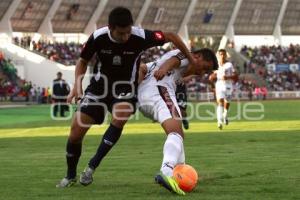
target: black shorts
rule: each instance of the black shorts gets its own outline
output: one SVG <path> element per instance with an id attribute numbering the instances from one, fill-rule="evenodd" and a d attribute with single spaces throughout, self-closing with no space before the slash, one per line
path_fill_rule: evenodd
<path id="1" fill-rule="evenodd" d="M 95 124 L 102 124 L 105 118 L 107 111 L 112 112 L 113 105 L 116 103 L 122 102 L 126 102 L 130 103 L 133 107 L 133 113 L 135 112 L 136 108 L 137 99 L 134 95 L 134 97 L 126 98 L 117 98 L 112 96 L 108 96 L 104 98 L 98 98 L 94 95 L 90 93 L 86 93 L 83 97 L 80 102 L 80 103 L 77 108 L 77 112 L 78 111 L 88 115 L 89 116 L 93 119 L 95 120 Z"/>

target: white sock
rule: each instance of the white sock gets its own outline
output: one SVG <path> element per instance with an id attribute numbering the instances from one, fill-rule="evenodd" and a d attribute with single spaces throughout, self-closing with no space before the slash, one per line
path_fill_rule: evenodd
<path id="1" fill-rule="evenodd" d="M 182 147 L 181 151 L 178 161 L 177 165 L 178 164 L 185 164 L 185 155 L 184 146 L 182 142 Z"/>
<path id="2" fill-rule="evenodd" d="M 224 107 L 219 105 L 217 107 L 217 119 L 218 123 L 222 123 L 222 119 L 223 111 Z"/>
<path id="3" fill-rule="evenodd" d="M 183 140 L 179 133 L 173 132 L 171 132 L 173 133 L 169 133 L 165 142 L 163 150 L 163 160 L 161 168 L 161 172 L 165 175 L 171 177 L 173 174 L 173 169 L 178 162 L 180 155 L 182 151 L 183 144 Z"/>

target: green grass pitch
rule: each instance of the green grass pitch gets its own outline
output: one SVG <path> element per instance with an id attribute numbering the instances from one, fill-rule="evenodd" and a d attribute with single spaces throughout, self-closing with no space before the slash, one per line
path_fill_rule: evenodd
<path id="1" fill-rule="evenodd" d="M 183 199 L 190 200 L 300 200 L 300 101 L 290 100 L 288 101 L 269 101 L 261 102 L 264 110 L 263 112 L 248 112 L 247 117 L 257 117 L 263 114 L 263 118 L 259 120 L 247 120 L 243 112 L 246 108 L 247 103 L 233 103 L 229 115 L 237 117 L 222 131 L 217 130 L 216 121 L 207 119 L 203 120 L 191 119 L 190 129 L 186 133 L 185 144 L 186 162 L 195 167 L 201 177 L 195 190 L 183 197 L 170 193 L 154 183 L 154 176 L 160 168 L 162 156 L 162 151 L 165 135 L 159 125 L 139 116 L 139 120 L 133 118 L 126 126 L 118 143 L 103 161 L 94 175 L 94 181 L 92 185 L 85 187 L 77 183 L 74 187 L 63 189 L 58 189 L 54 186 L 65 174 L 65 145 L 69 129 L 70 121 L 55 121 L 50 118 L 50 106 L 33 106 L 21 108 L 0 108 L 0 200 L 91 200 L 95 199 L 112 200 L 130 199 L 147 200 Z M 85 167 L 89 159 L 95 152 L 98 144 L 107 125 L 93 127 L 85 137 L 82 156 L 78 168 L 78 174 Z M 206 118 L 213 109 L 210 105 L 206 105 L 199 108 L 200 115 Z M 256 105 L 247 105 L 254 109 Z"/>

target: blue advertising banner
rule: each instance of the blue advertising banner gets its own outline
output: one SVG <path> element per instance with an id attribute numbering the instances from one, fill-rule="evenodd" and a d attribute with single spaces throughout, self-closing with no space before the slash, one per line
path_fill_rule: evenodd
<path id="1" fill-rule="evenodd" d="M 288 70 L 290 70 L 289 65 L 290 64 L 277 64 L 276 67 L 276 72 L 290 71 Z"/>

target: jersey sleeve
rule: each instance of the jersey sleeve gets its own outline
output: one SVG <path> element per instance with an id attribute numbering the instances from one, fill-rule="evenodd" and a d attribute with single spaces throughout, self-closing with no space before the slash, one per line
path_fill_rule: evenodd
<path id="1" fill-rule="evenodd" d="M 234 73 L 235 71 L 235 69 L 232 63 L 231 62 L 227 62 L 226 64 L 226 68 L 230 70 L 230 71 Z"/>
<path id="2" fill-rule="evenodd" d="M 156 46 L 161 46 L 166 43 L 165 37 L 162 31 L 156 31 L 144 30 L 145 32 L 145 44 L 144 49 L 150 48 Z"/>
<path id="3" fill-rule="evenodd" d="M 186 57 L 183 53 L 178 50 L 178 52 L 172 57 L 176 57 L 180 62 L 180 66 L 178 67 L 183 67 L 188 65 L 189 63 L 188 59 Z"/>
<path id="4" fill-rule="evenodd" d="M 87 61 L 89 61 L 93 56 L 96 51 L 95 44 L 95 40 L 93 34 L 92 34 L 87 41 L 83 46 L 80 56 L 82 58 Z"/>
<path id="5" fill-rule="evenodd" d="M 153 66 L 154 62 L 148 62 L 147 64 L 146 62 L 147 72 L 149 72 L 150 70 L 154 65 Z"/>

